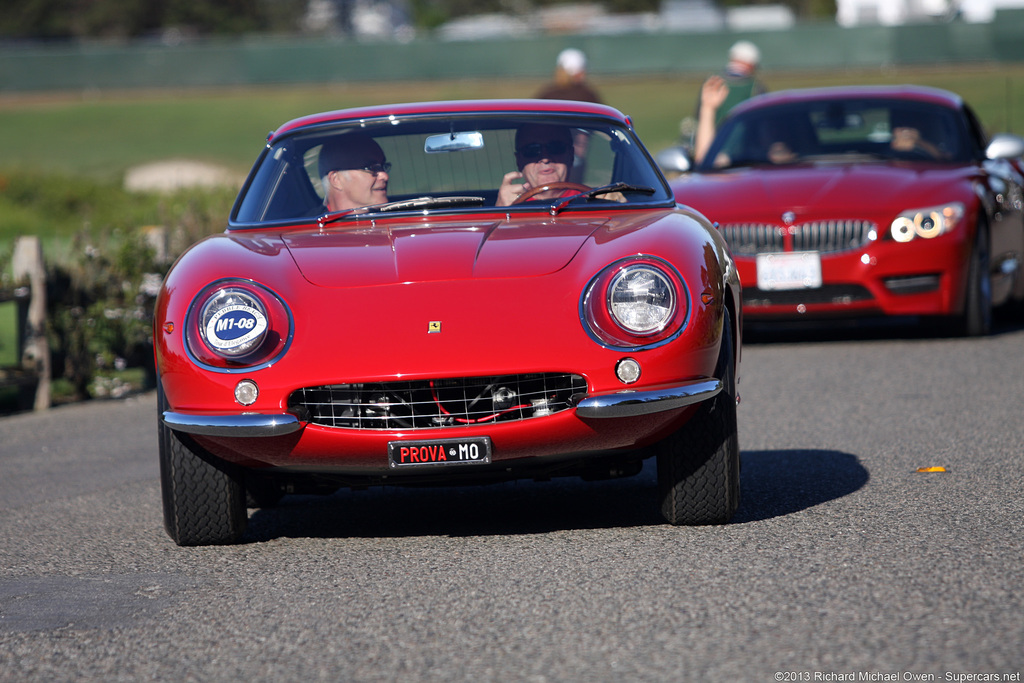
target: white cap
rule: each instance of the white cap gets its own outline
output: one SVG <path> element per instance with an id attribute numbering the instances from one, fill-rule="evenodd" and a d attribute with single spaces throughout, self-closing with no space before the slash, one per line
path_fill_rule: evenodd
<path id="1" fill-rule="evenodd" d="M 583 73 L 586 68 L 586 55 L 581 51 L 574 48 L 569 48 L 564 50 L 558 55 L 557 62 L 557 66 L 570 75 L 577 75 Z"/>
<path id="2" fill-rule="evenodd" d="M 735 61 L 754 66 L 758 65 L 760 61 L 760 52 L 756 45 L 748 41 L 739 41 L 730 48 L 729 55 L 730 61 Z"/>

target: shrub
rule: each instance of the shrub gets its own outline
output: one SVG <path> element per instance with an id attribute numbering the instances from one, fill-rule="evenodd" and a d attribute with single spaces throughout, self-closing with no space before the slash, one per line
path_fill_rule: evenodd
<path id="1" fill-rule="evenodd" d="M 63 378 L 71 388 L 72 401 L 103 395 L 115 395 L 124 388 L 110 374 L 140 368 L 144 371 L 125 373 L 132 377 L 144 377 L 142 384 L 153 384 L 152 326 L 154 302 L 164 275 L 175 258 L 198 238 L 223 230 L 235 191 L 224 189 L 188 189 L 169 194 L 131 194 L 115 183 L 57 175 L 0 172 L 0 209 L 9 208 L 18 216 L 18 233 L 13 235 L 0 224 L 0 255 L 8 265 L 15 236 L 34 233 L 42 238 L 48 278 L 47 307 L 49 318 L 48 330 L 54 379 Z M 9 267 L 4 270 L 1 286 L 12 286 Z"/>

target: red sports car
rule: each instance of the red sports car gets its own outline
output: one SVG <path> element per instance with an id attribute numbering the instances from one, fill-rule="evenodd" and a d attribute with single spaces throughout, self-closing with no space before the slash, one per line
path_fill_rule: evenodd
<path id="1" fill-rule="evenodd" d="M 809 89 L 774 93 L 754 98 L 731 110 L 701 164 L 672 183 L 677 200 L 700 211 L 720 226 L 739 268 L 746 316 L 750 322 L 877 316 L 928 316 L 946 323 L 954 333 L 980 336 L 990 331 L 992 306 L 1024 299 L 1022 194 L 1024 139 L 1002 134 L 988 141 L 974 112 L 955 94 L 930 88 L 904 86 Z M 686 172 L 688 160 L 662 153 L 658 158 L 663 167 Z"/>
<path id="2" fill-rule="evenodd" d="M 158 299 L 154 334 L 159 390 L 159 443 L 165 526 L 173 541 L 185 545 L 237 542 L 245 531 L 248 506 L 268 506 L 288 492 L 330 492 L 344 486 L 450 484 L 555 476 L 614 477 L 638 473 L 642 459 L 656 455 L 661 510 L 671 524 L 714 524 L 728 522 L 739 502 L 739 470 L 736 411 L 742 316 L 738 276 L 724 240 L 702 215 L 677 205 L 666 181 L 624 115 L 611 108 L 581 103 L 525 100 L 451 102 L 380 106 L 320 114 L 288 122 L 270 135 L 238 198 L 225 231 L 191 247 L 170 270 Z"/>

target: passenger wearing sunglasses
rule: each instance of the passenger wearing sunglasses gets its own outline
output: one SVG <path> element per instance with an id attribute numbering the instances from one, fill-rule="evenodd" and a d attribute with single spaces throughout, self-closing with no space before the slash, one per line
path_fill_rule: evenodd
<path id="1" fill-rule="evenodd" d="M 391 164 L 386 161 L 383 150 L 373 139 L 360 133 L 350 133 L 326 143 L 320 152 L 318 164 L 322 185 L 325 191 L 324 203 L 328 211 L 334 212 L 388 202 L 387 189 Z"/>
<path id="2" fill-rule="evenodd" d="M 530 124 L 522 127 L 517 131 L 515 139 L 515 152 L 518 171 L 506 173 L 499 189 L 496 204 L 500 206 L 512 205 L 521 196 L 535 189 L 554 183 L 565 183 L 573 161 L 573 140 L 570 130 L 563 126 L 544 124 Z M 547 200 L 581 193 L 577 190 L 560 188 L 539 193 L 528 198 L 532 200 Z"/>

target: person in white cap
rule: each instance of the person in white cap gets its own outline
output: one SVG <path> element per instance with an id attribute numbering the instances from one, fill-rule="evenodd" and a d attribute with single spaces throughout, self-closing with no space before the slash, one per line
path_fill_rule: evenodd
<path id="1" fill-rule="evenodd" d="M 767 92 L 767 88 L 755 77 L 760 64 L 760 52 L 756 45 L 746 40 L 735 43 L 730 49 L 728 62 L 724 74 L 711 76 L 703 84 L 697 110 L 697 126 L 694 138 L 694 159 L 697 163 L 701 162 L 709 147 L 719 124 L 728 112 L 737 104 L 751 97 Z"/>
<path id="2" fill-rule="evenodd" d="M 561 51 L 557 58 L 553 82 L 541 89 L 534 97 L 540 99 L 552 99 L 571 100 L 603 104 L 601 97 L 587 82 L 587 57 L 580 49 L 568 48 Z M 585 160 L 589 142 L 586 134 L 578 133 L 572 138 L 575 154 L 568 180 L 581 183 L 585 173 Z"/>
<path id="3" fill-rule="evenodd" d="M 602 100 L 594 88 L 587 83 L 587 57 L 581 50 L 574 48 L 566 48 L 558 55 L 553 82 L 544 87 L 535 97 L 541 99 L 560 99 L 602 103 Z"/>

